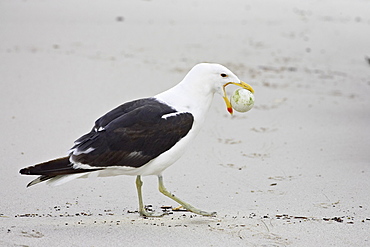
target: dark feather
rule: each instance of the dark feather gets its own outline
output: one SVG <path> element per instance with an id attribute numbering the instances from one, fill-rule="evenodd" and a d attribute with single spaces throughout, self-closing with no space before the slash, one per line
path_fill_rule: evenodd
<path id="1" fill-rule="evenodd" d="M 180 113 L 175 116 L 171 116 L 167 118 L 161 118 L 165 114 L 176 113 L 176 110 L 165 104 L 160 102 L 153 98 L 147 98 L 126 103 L 112 110 L 97 120 L 92 130 L 75 141 L 75 145 L 71 148 L 76 150 L 77 155 L 71 151 L 71 157 L 60 158 L 25 168 L 20 170 L 20 174 L 33 175 L 42 175 L 31 182 L 28 186 L 59 176 L 78 173 L 89 172 L 104 169 L 100 167 L 118 166 L 139 167 L 145 164 L 171 148 L 189 132 L 193 124 L 193 116 L 189 113 Z M 76 169 L 70 161 L 70 158 L 75 162 L 86 164 L 93 167 L 98 167 L 95 169 Z"/>
<path id="2" fill-rule="evenodd" d="M 61 158 L 49 161 L 32 166 L 25 168 L 21 169 L 20 172 L 21 174 L 30 175 L 42 175 L 51 176 L 64 175 L 76 173 L 86 172 L 98 170 L 99 169 L 75 169 L 69 160 L 69 157 L 63 157 L 65 158 Z"/>
<path id="3" fill-rule="evenodd" d="M 162 117 L 163 115 L 176 112 L 176 110 L 167 105 L 160 102 L 153 98 L 149 98 L 131 102 L 121 105 L 97 120 L 95 125 L 91 132 L 76 140 L 76 144 L 73 148 L 77 149 L 77 155 L 72 155 L 73 161 L 98 167 L 119 166 L 139 167 L 145 164 L 171 148 L 189 132 L 193 124 L 193 116 L 189 113 L 182 113 L 166 119 Z M 82 153 L 90 148 L 95 149 L 87 153 Z"/>
<path id="4" fill-rule="evenodd" d="M 64 157 L 39 164 L 25 168 L 21 169 L 19 173 L 26 175 L 41 175 L 41 176 L 34 180 L 30 182 L 27 186 L 28 187 L 37 183 L 42 182 L 57 176 L 64 175 L 79 173 L 88 172 L 99 170 L 100 169 L 75 169 L 69 160 L 69 157 Z"/>

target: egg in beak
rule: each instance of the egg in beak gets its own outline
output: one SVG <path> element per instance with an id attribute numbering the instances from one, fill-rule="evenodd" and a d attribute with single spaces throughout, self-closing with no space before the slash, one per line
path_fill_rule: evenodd
<path id="1" fill-rule="evenodd" d="M 232 116 L 233 112 L 233 109 L 230 101 L 228 97 L 227 98 L 226 90 L 226 86 L 232 84 L 238 86 L 251 92 L 252 93 L 254 93 L 254 89 L 248 84 L 242 81 L 239 82 L 241 83 L 229 82 L 223 85 L 223 91 L 224 95 L 223 98 L 226 104 L 227 110 Z"/>

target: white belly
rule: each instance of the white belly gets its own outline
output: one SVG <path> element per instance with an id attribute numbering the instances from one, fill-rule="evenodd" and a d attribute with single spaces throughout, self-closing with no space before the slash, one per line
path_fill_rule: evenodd
<path id="1" fill-rule="evenodd" d="M 140 175 L 144 176 L 151 175 L 157 175 L 161 174 L 164 170 L 177 161 L 185 151 L 190 142 L 194 140 L 195 137 L 199 131 L 199 128 L 195 128 L 190 130 L 188 134 L 178 142 L 169 150 L 163 153 L 156 158 L 141 167 L 137 168 L 129 167 L 122 167 L 118 166 L 107 168 L 103 170 L 97 171 L 99 177 L 111 176 L 124 175 Z"/>

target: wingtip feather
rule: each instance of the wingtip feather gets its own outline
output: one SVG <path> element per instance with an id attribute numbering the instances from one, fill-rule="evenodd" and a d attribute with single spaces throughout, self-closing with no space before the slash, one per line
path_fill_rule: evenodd
<path id="1" fill-rule="evenodd" d="M 28 188 L 29 187 L 37 184 L 48 180 L 56 176 L 51 176 L 43 175 L 41 176 L 40 176 L 33 180 L 29 183 L 28 183 L 26 187 Z"/>

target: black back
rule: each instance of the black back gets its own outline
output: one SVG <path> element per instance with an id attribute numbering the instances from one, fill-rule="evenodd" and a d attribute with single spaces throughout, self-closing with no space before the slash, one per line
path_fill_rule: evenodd
<path id="1" fill-rule="evenodd" d="M 75 145 L 71 150 L 72 161 L 87 164 L 93 167 L 123 166 L 134 167 L 139 167 L 145 164 L 171 148 L 189 132 L 193 124 L 193 117 L 191 113 L 182 113 L 166 118 L 161 118 L 165 114 L 176 113 L 176 110 L 166 104 L 160 102 L 154 98 L 147 98 L 129 102 L 119 106 L 106 114 L 97 120 L 91 132 L 83 136 L 76 140 Z"/>

